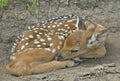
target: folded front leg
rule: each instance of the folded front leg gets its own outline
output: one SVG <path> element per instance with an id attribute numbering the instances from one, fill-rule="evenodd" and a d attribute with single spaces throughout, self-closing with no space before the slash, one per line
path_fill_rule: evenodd
<path id="1" fill-rule="evenodd" d="M 53 61 L 41 64 L 36 65 L 32 65 L 31 68 L 31 72 L 34 74 L 38 73 L 42 73 L 52 71 L 54 70 L 63 68 L 70 67 L 78 65 L 78 63 L 73 62 L 75 61 L 69 60 L 67 61 Z"/>
<path id="2" fill-rule="evenodd" d="M 6 67 L 7 71 L 13 75 L 20 76 L 34 74 L 42 73 L 51 71 L 64 68 L 76 66 L 80 64 L 80 63 L 77 62 L 73 60 L 61 61 L 54 61 L 56 60 L 48 62 L 37 64 L 31 63 L 27 63 L 23 61 L 13 61 L 9 63 Z"/>

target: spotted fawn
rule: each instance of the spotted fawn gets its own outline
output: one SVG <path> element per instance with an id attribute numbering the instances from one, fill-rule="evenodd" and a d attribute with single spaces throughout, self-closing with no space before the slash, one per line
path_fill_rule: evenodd
<path id="1" fill-rule="evenodd" d="M 22 33 L 24 34 L 20 35 L 14 44 L 13 48 L 12 49 L 12 55 L 10 56 L 10 60 L 11 60 L 6 66 L 6 71 L 11 74 L 14 75 L 18 76 L 27 75 L 33 74 L 42 73 L 58 69 L 63 68 L 76 66 L 80 64 L 80 59 L 78 58 L 93 58 L 102 57 L 105 55 L 106 51 L 105 46 L 104 48 L 104 43 L 108 33 L 108 29 L 103 26 L 89 20 L 83 17 L 82 17 L 75 15 L 66 15 L 58 17 L 57 17 L 50 19 L 47 21 L 43 21 L 43 22 L 36 25 L 37 26 L 28 27 L 28 30 Z"/>

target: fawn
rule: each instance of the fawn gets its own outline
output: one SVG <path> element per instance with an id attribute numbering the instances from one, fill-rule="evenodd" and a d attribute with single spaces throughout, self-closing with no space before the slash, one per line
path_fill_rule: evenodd
<path id="1" fill-rule="evenodd" d="M 30 29 L 26 31 L 21 35 L 20 35 L 14 44 L 13 48 L 12 49 L 12 53 L 13 53 L 10 57 L 11 61 L 6 65 L 6 68 L 7 72 L 13 75 L 19 76 L 24 75 L 28 75 L 33 74 L 42 73 L 58 69 L 62 68 L 71 67 L 79 65 L 80 61 L 79 57 L 80 58 L 91 58 L 104 57 L 106 52 L 104 45 L 105 40 L 108 34 L 108 29 L 103 26 L 100 25 L 86 19 L 87 18 L 77 16 L 75 15 L 63 15 L 65 16 L 56 17 L 47 21 L 44 21 L 44 22 L 32 27 L 33 28 L 27 28 Z"/>

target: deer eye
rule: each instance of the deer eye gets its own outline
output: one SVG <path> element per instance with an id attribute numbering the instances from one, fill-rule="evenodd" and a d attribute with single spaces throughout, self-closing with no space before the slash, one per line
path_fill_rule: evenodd
<path id="1" fill-rule="evenodd" d="M 93 44 L 93 42 L 90 42 L 90 44 Z"/>
<path id="2" fill-rule="evenodd" d="M 71 50 L 71 52 L 78 52 L 78 50 Z"/>

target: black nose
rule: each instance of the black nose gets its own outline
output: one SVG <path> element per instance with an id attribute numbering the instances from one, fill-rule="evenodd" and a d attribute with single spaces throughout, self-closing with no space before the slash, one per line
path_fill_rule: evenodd
<path id="1" fill-rule="evenodd" d="M 63 60 L 63 57 L 61 55 L 57 55 L 56 57 L 55 55 L 55 60 L 59 61 Z"/>

